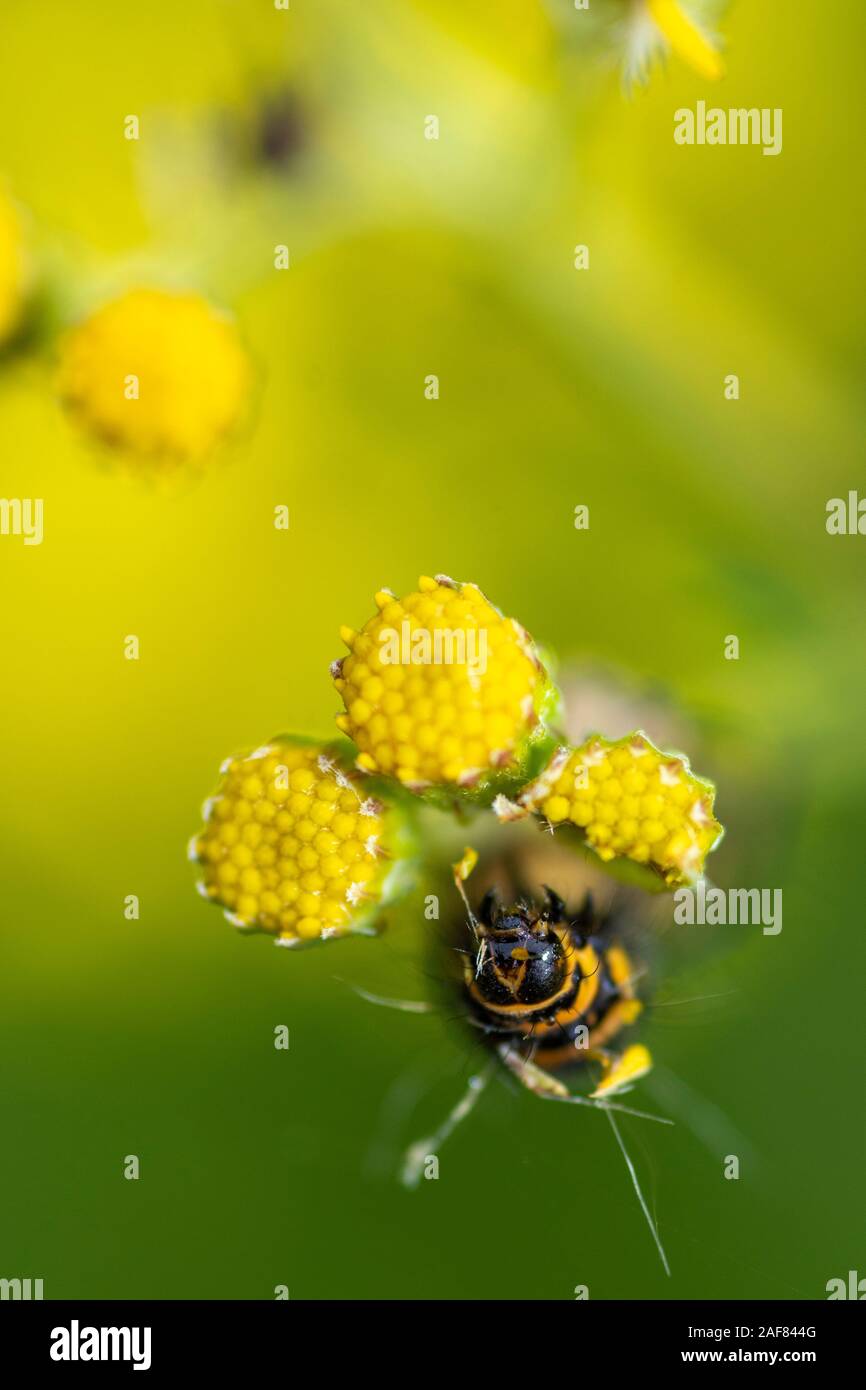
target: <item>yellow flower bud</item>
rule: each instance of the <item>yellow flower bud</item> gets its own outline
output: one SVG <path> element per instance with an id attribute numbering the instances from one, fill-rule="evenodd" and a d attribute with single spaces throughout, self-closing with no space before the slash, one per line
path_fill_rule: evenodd
<path id="1" fill-rule="evenodd" d="M 577 748 L 559 748 L 545 771 L 521 792 L 515 804 L 500 798 L 493 806 L 503 821 L 533 812 L 554 826 L 570 825 L 579 829 L 586 843 L 605 862 L 622 856 L 656 871 L 670 887 L 690 882 L 702 874 L 706 857 L 719 841 L 724 831 L 713 815 L 714 785 L 693 775 L 684 757 L 660 752 L 641 732 L 613 741 L 595 735 Z"/>
<path id="2" fill-rule="evenodd" d="M 515 620 L 504 617 L 475 586 L 440 577 L 420 579 L 418 589 L 399 600 L 385 589 L 376 595 L 377 612 L 358 632 L 344 627 L 340 633 L 351 654 L 332 666 L 335 684 L 344 701 L 345 713 L 337 718 L 338 725 L 359 747 L 358 767 L 394 778 L 414 792 L 440 787 L 465 789 L 483 799 L 497 789 L 497 779 L 514 777 L 524 765 L 529 749 L 545 737 L 544 720 L 553 697 L 552 686 L 529 636 Z"/>
<path id="3" fill-rule="evenodd" d="M 223 766 L 220 787 L 204 808 L 205 825 L 190 844 L 190 856 L 201 868 L 200 893 L 226 910 L 227 917 L 238 927 L 274 933 L 280 944 L 292 945 L 371 929 L 379 909 L 393 898 L 395 885 L 405 867 L 403 830 L 398 813 L 357 788 L 357 775 L 347 771 L 340 752 L 336 748 L 287 738 L 279 738 L 253 752 L 228 760 Z"/>

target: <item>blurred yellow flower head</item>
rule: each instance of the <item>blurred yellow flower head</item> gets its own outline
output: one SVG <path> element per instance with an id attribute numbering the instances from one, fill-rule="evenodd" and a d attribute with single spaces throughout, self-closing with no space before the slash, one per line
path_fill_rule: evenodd
<path id="1" fill-rule="evenodd" d="M 230 434 L 242 416 L 252 383 L 249 363 L 233 324 L 199 295 L 144 288 L 131 290 L 97 310 L 69 333 L 61 346 L 58 387 L 65 405 L 91 435 L 107 444 L 157 462 L 200 461 Z"/>

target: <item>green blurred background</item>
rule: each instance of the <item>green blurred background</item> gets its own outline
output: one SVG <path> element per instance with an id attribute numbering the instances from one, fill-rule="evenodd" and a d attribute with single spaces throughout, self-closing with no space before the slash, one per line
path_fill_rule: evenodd
<path id="1" fill-rule="evenodd" d="M 0 1008 L 0 1277 L 43 1277 L 46 1297 L 269 1298 L 280 1283 L 295 1297 L 569 1298 L 584 1283 L 593 1297 L 823 1297 L 826 1280 L 864 1266 L 863 1219 L 863 538 L 826 535 L 826 500 L 866 486 L 863 453 L 862 62 L 866 16 L 846 2 L 734 4 L 726 20 L 729 77 L 712 91 L 676 62 L 630 98 L 569 4 L 448 0 L 294 0 L 287 14 L 266 3 L 3 4 L 0 169 L 29 215 L 44 324 L 60 319 L 116 281 L 192 282 L 235 310 L 261 376 L 256 427 L 203 476 L 160 485 L 100 460 L 64 419 L 52 397 L 50 348 L 7 354 L 0 370 L 2 494 L 46 499 L 43 546 L 2 538 L 2 1004 Z M 223 757 L 283 729 L 330 732 L 338 705 L 327 674 L 340 623 L 363 623 L 379 586 L 407 591 L 423 571 L 472 579 L 557 653 L 685 723 L 695 768 L 715 779 L 727 838 L 710 865 L 719 884 L 784 889 L 784 931 L 773 939 L 747 927 L 665 934 L 660 985 L 673 999 L 692 995 L 708 964 L 726 980 L 719 1007 L 650 1014 L 642 1036 L 687 1100 L 675 1128 L 624 1123 L 674 1271 L 665 1279 L 603 1119 L 494 1085 L 442 1154 L 441 1178 L 407 1194 L 393 1178 L 403 1146 L 438 1123 L 474 1065 L 457 1022 L 374 1009 L 334 977 L 411 999 L 430 994 L 420 890 L 382 938 L 293 953 L 238 935 L 196 896 L 184 850 Z M 784 109 L 784 152 L 676 147 L 673 110 L 699 100 Z M 743 1139 L 701 1145 L 687 1120 L 709 1104 Z M 278 158 L 261 157 L 261 103 L 281 108 Z M 740 1181 L 721 1177 L 727 1152 L 743 1153 Z M 291 247 L 290 272 L 272 270 L 276 243 Z M 575 244 L 590 245 L 590 271 L 572 269 Z M 140 636 L 141 661 L 123 660 L 125 634 Z M 138 144 L 122 139 L 126 114 L 142 119 Z M 274 1051 L 274 1025 L 291 1028 L 290 1052 Z M 724 400 L 723 378 L 740 375 L 741 400 Z M 740 661 L 723 660 L 725 635 L 740 636 Z M 141 1157 L 139 1182 L 121 1176 L 128 1153 Z M 634 1101 L 669 1114 L 646 1083 Z M 573 529 L 576 504 L 590 506 L 590 531 Z M 422 138 L 428 113 L 442 122 L 438 143 Z M 291 507 L 287 534 L 271 524 L 279 503 Z M 128 893 L 140 895 L 140 921 L 123 918 Z M 424 400 L 427 374 L 440 375 L 441 399 Z"/>

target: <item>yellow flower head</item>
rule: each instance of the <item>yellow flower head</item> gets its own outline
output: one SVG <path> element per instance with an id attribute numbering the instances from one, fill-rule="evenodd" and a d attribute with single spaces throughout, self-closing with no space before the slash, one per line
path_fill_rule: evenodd
<path id="1" fill-rule="evenodd" d="M 58 386 L 63 401 L 88 431 L 102 441 L 153 461 L 199 461 L 227 436 L 240 419 L 250 388 L 250 367 L 233 324 L 197 294 L 135 288 L 102 307 L 68 334 L 62 346 Z"/>
<path id="2" fill-rule="evenodd" d="M 15 207 L 0 188 L 0 345 L 8 339 L 19 323 L 25 292 L 25 261 L 23 239 L 19 220 Z"/>
<path id="3" fill-rule="evenodd" d="M 560 748 L 543 774 L 520 794 L 516 806 L 501 799 L 494 807 L 504 821 L 534 811 L 555 826 L 569 824 L 581 830 L 586 842 L 605 862 L 621 856 L 654 869 L 670 887 L 691 882 L 703 872 L 705 857 L 721 838 L 722 828 L 713 815 L 714 786 L 692 774 L 684 757 L 662 753 L 640 732 L 612 741 L 595 735 L 576 749 Z"/>
<path id="4" fill-rule="evenodd" d="M 529 636 L 516 621 L 503 617 L 475 586 L 440 577 L 420 579 L 418 590 L 398 600 L 389 590 L 376 594 L 377 612 L 358 633 L 346 627 L 340 632 L 351 654 L 333 665 L 332 673 L 347 710 L 336 722 L 360 749 L 356 764 L 365 771 L 393 776 L 413 791 L 444 786 L 479 789 L 518 768 L 531 740 L 537 736 L 552 688 Z"/>
<path id="5" fill-rule="evenodd" d="M 190 857 L 202 867 L 201 894 L 223 907 L 235 926 L 275 933 L 280 944 L 289 945 L 371 929 L 377 911 L 392 895 L 391 850 L 399 857 L 397 817 L 379 801 L 362 796 L 334 748 L 281 738 L 249 754 L 228 760 L 223 766 L 220 787 L 204 808 L 205 825 L 190 844 Z"/>

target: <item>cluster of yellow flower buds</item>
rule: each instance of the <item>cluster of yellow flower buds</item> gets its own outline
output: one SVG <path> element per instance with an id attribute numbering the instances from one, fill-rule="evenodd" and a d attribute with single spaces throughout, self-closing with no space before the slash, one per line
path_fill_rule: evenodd
<path id="1" fill-rule="evenodd" d="M 501 821 L 534 815 L 550 828 L 568 827 L 604 863 L 623 858 L 652 871 L 659 883 L 671 887 L 695 881 L 722 832 L 713 814 L 714 788 L 693 774 L 683 756 L 662 753 L 641 732 L 613 741 L 596 735 L 577 747 L 564 745 L 554 729 L 559 696 L 527 631 L 493 606 L 476 586 L 440 577 L 419 579 L 418 589 L 399 599 L 385 589 L 376 595 L 376 613 L 358 630 L 341 630 L 350 655 L 334 662 L 331 673 L 345 708 L 336 720 L 347 740 L 333 746 L 285 736 L 223 765 L 221 785 L 205 807 L 205 825 L 193 841 L 192 854 L 203 870 L 199 889 L 240 927 L 268 931 L 285 945 L 370 930 L 407 876 L 412 805 L 491 807 Z"/>

